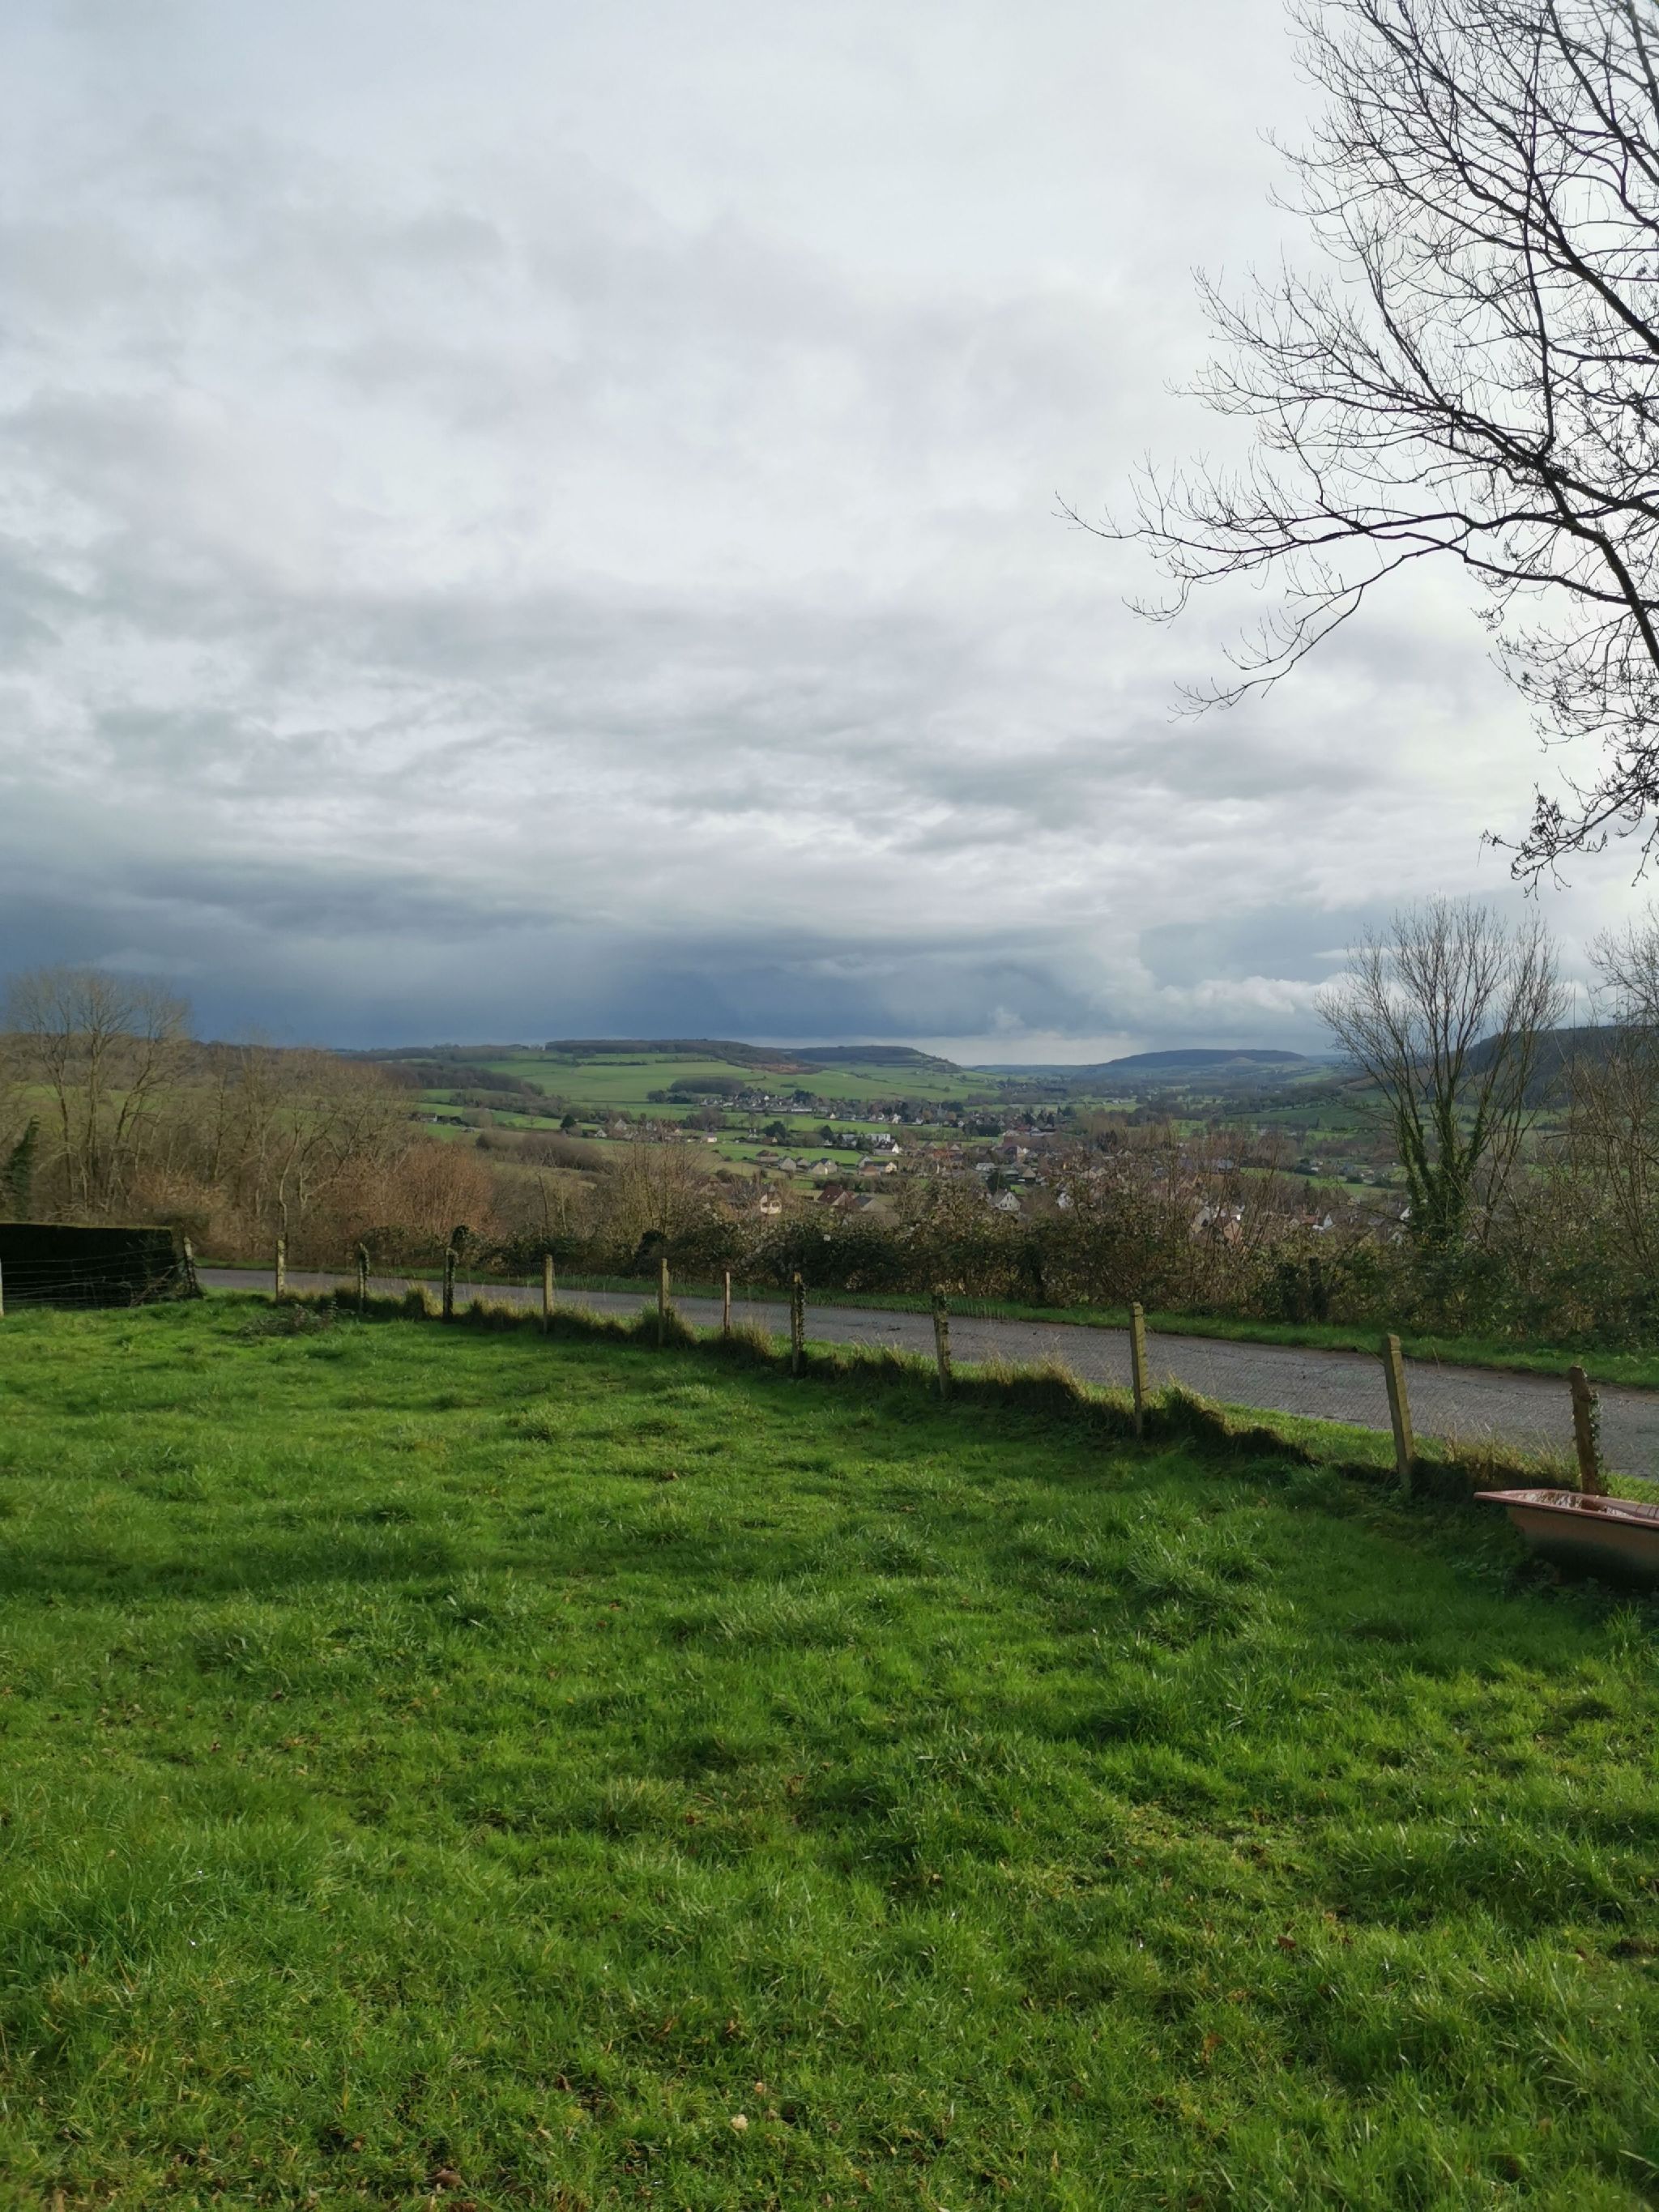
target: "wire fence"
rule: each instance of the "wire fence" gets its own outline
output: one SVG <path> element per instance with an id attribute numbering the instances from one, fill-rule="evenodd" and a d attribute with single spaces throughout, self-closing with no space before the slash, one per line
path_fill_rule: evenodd
<path id="1" fill-rule="evenodd" d="M 1288 1453 L 1303 1466 L 1320 1463 L 1305 1431 L 1261 1424 L 1260 1413 L 1290 1412 L 1393 1433 L 1395 1479 L 1403 1495 L 1485 1497 L 1502 1505 L 1534 1545 L 1595 1569 L 1659 1578 L 1658 1505 L 1610 1497 L 1603 1411 L 1581 1367 L 1571 1368 L 1571 1453 L 1561 1455 L 1553 1419 L 1517 1437 L 1513 1415 L 1470 1426 L 1466 1396 L 1455 1419 L 1420 1422 L 1448 1450 L 1418 1453 L 1400 1340 L 1387 1336 L 1381 1361 L 1348 1353 L 1318 1352 L 1324 1377 L 1340 1376 L 1347 1401 L 1307 1404 L 1237 1388 L 1237 1369 L 1217 1366 L 1289 1348 L 1187 1338 L 1150 1340 L 1141 1308 L 1132 1306 L 1127 1329 L 1078 1328 L 972 1310 L 973 1301 L 895 1299 L 853 1305 L 815 1294 L 811 1335 L 820 1346 L 859 1345 L 925 1358 L 931 1346 L 939 1400 L 965 1387 L 979 1395 L 1041 1392 L 1048 1408 L 1057 1388 L 1124 1435 L 1189 1444 L 1202 1433 L 1229 1451 Z M 557 1310 L 659 1312 L 660 1346 L 699 1341 L 686 1322 L 714 1323 L 727 1340 L 745 1330 L 769 1340 L 753 1348 L 771 1363 L 786 1357 L 791 1376 L 811 1372 L 817 1359 L 808 1350 L 807 1290 L 799 1273 L 787 1288 L 771 1281 L 681 1284 L 671 1297 L 670 1273 L 556 1277 L 550 1263 L 538 1278 L 459 1279 L 459 1252 L 451 1249 L 442 1277 L 445 1321 L 477 1304 L 477 1320 L 492 1326 L 507 1304 L 556 1328 Z M 318 1326 L 318 1306 L 349 1307 L 356 1291 L 366 1322 L 392 1291 L 430 1315 L 430 1276 L 372 1276 L 366 1251 L 347 1270 L 288 1272 L 280 1244 L 268 1272 L 273 1321 L 284 1311 L 284 1297 L 320 1291 L 321 1297 L 286 1308 L 298 1325 Z M 108 1263 L 91 1255 L 36 1270 L 28 1303 L 133 1304 L 149 1297 L 198 1293 L 200 1285 L 187 1241 L 168 1276 L 112 1285 Z M 1541 1416 L 1544 1389 L 1565 1395 L 1542 1377 L 1487 1376 L 1476 1379 L 1488 1389 L 1530 1385 Z M 1089 1381 L 1127 1387 L 1127 1404 L 1074 1389 Z M 1519 1464 L 1499 1455 L 1519 1443 L 1527 1455 Z M 1615 1520 L 1623 1534 L 1610 1553 L 1606 1529 Z M 1592 1516 L 1562 1534 L 1572 1511 Z M 958 1377 L 957 1357 L 981 1371 Z M 1349 1443 L 1338 1464 L 1355 1473 Z M 722 1349 L 742 1353 L 741 1339 Z"/>
<path id="2" fill-rule="evenodd" d="M 966 1295 L 953 1290 L 949 1292 L 951 1314 L 975 1319 L 1052 1321 L 1116 1328 L 1127 1327 L 1127 1307 L 1048 1307 Z M 807 1285 L 807 1294 L 814 1306 L 932 1316 L 934 1294 Z M 555 1271 L 559 1296 L 591 1292 L 655 1299 L 658 1279 L 656 1273 L 603 1273 Z M 732 1274 L 732 1297 L 750 1304 L 788 1302 L 791 1287 L 788 1278 L 741 1278 Z M 493 1270 L 469 1278 L 469 1282 L 489 1290 L 540 1289 L 540 1273 Z M 719 1279 L 674 1277 L 672 1286 L 674 1299 L 720 1300 L 724 1285 Z M 412 1267 L 398 1269 L 376 1267 L 375 1279 L 394 1279 L 410 1285 L 441 1282 L 442 1267 Z M 210 1264 L 228 1270 L 271 1273 L 270 1261 L 241 1259 Z M 355 1263 L 340 1270 L 293 1268 L 295 1279 L 307 1272 L 355 1280 Z"/>
<path id="3" fill-rule="evenodd" d="M 1369 1353 L 1316 1351 L 1188 1334 L 1141 1334 L 1139 1361 L 1129 1313 L 1052 1313 L 951 1295 L 946 1340 L 957 1360 L 982 1366 L 1062 1368 L 1080 1382 L 1148 1393 L 1171 1383 L 1218 1402 L 1396 1433 L 1403 1462 L 1411 1456 L 1389 1389 L 1387 1363 Z M 939 1301 L 909 1294 L 827 1291 L 769 1279 L 668 1279 L 660 1273 L 554 1273 L 554 1304 L 606 1313 L 650 1311 L 665 1298 L 684 1322 L 795 1340 L 806 1334 L 823 1343 L 939 1356 Z M 1443 1438 L 1502 1438 L 1536 1453 L 1573 1449 L 1574 1432 L 1564 1380 L 1410 1362 L 1410 1401 L 1423 1433 Z M 130 1306 L 193 1292 L 197 1274 L 187 1247 L 169 1273 L 112 1273 L 106 1256 L 90 1254 L 31 1264 L 20 1281 L 0 1274 L 0 1309 L 34 1304 Z M 1620 1392 L 1597 1416 L 1616 1464 L 1636 1472 L 1659 1464 L 1659 1401 L 1644 1409 L 1640 1393 Z M 285 1287 L 351 1292 L 362 1285 L 380 1297 L 438 1288 L 442 1271 L 368 1271 L 355 1261 L 340 1269 L 285 1268 Z M 541 1274 L 462 1273 L 458 1252 L 448 1272 L 453 1307 L 495 1301 L 538 1310 L 544 1294 Z M 278 1287 L 275 1264 L 204 1271 L 224 1287 Z"/>
<path id="4" fill-rule="evenodd" d="M 187 1261 L 167 1269 L 139 1272 L 112 1267 L 106 1258 L 64 1259 L 26 1267 L 0 1262 L 0 1312 L 7 1306 L 58 1305 L 82 1307 L 133 1306 L 191 1294 L 195 1279 Z"/>
<path id="5" fill-rule="evenodd" d="M 1142 1322 L 1139 1389 L 1149 1395 L 1171 1384 L 1216 1403 L 1394 1434 L 1399 1458 L 1409 1462 L 1411 1413 L 1421 1434 L 1470 1449 L 1498 1443 L 1553 1462 L 1574 1453 L 1574 1431 L 1565 1376 L 1443 1367 L 1432 1361 L 1401 1362 L 1401 1383 L 1410 1370 L 1403 1433 L 1395 1420 L 1385 1361 L 1374 1352 L 1342 1351 L 1159 1332 Z M 1080 1382 L 1133 1391 L 1138 1378 L 1129 1314 L 1048 1316 L 951 1296 L 946 1304 L 951 1355 L 964 1364 L 1005 1370 L 1060 1369 Z M 803 1289 L 800 1327 L 814 1343 L 901 1352 L 932 1360 L 938 1348 L 933 1302 Z M 792 1285 L 732 1279 L 728 1300 L 725 1281 L 673 1280 L 668 1301 L 681 1320 L 696 1328 L 751 1330 L 781 1343 L 793 1335 Z M 1638 1474 L 1659 1466 L 1659 1394 L 1621 1390 L 1609 1394 L 1601 1413 L 1611 1464 Z M 665 1290 L 660 1274 L 555 1274 L 554 1308 L 629 1316 L 653 1312 Z M 452 1285 L 456 1312 L 477 1302 L 538 1310 L 544 1293 L 540 1276 L 459 1274 Z M 434 1291 L 441 1279 L 421 1270 L 368 1278 L 374 1296 L 401 1296 L 416 1287 Z M 353 1291 L 358 1279 L 348 1270 L 291 1272 L 289 1286 Z M 274 1283 L 269 1264 L 256 1277 L 251 1288 Z"/>

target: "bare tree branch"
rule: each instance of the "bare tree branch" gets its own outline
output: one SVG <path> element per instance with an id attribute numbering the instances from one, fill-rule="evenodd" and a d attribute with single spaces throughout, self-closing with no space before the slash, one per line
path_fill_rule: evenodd
<path id="1" fill-rule="evenodd" d="M 1170 590 L 1142 611 L 1165 620 L 1181 612 L 1194 588 L 1237 577 L 1277 582 L 1279 604 L 1232 656 L 1230 674 L 1187 695 L 1193 706 L 1229 703 L 1280 680 L 1403 567 L 1432 556 L 1456 561 L 1486 591 L 1499 659 L 1549 738 L 1591 738 L 1602 750 L 1601 773 L 1565 800 L 1536 794 L 1533 824 L 1513 863 L 1522 875 L 1634 832 L 1651 851 L 1659 784 L 1659 0 L 1293 0 L 1303 60 L 1328 102 L 1309 146 L 1287 156 L 1297 208 L 1331 267 L 1313 279 L 1285 268 L 1233 300 L 1200 279 L 1220 348 L 1194 387 L 1212 410 L 1253 426 L 1255 452 L 1238 469 L 1145 470 L 1134 482 L 1133 520 L 1083 526 L 1147 545 Z"/>

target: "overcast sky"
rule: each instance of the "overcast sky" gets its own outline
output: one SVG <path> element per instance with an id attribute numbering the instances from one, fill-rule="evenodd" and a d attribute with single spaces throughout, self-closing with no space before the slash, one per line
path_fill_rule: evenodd
<path id="1" fill-rule="evenodd" d="M 1450 571 L 1398 594 L 1267 701 L 1195 722 L 1172 718 L 1175 684 L 1213 669 L 1238 611 L 1214 605 L 1162 631 L 1125 611 L 1141 565 L 1060 520 L 1057 497 L 1099 512 L 1142 453 L 1216 449 L 1218 426 L 1169 389 L 1203 354 L 1191 270 L 1240 271 L 1297 243 L 1267 198 L 1278 167 L 1263 132 L 1297 136 L 1306 110 L 1276 0 L 9 0 L 0 37 L 0 966 L 83 960 L 175 980 L 206 1030 L 356 1043 L 629 1033 L 928 1041 L 969 1057 L 1083 1059 L 1154 1043 L 1317 1043 L 1310 1002 L 1356 928 L 1425 890 L 1511 892 L 1480 832 L 1521 827 L 1544 761 Z M 1585 865 L 1546 910 L 1572 943 L 1633 902 L 1627 854 Z"/>

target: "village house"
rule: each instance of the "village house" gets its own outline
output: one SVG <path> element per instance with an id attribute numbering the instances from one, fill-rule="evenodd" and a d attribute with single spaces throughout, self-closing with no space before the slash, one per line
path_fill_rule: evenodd
<path id="1" fill-rule="evenodd" d="M 1207 1233 L 1218 1237 L 1229 1243 L 1237 1243 L 1242 1235 L 1243 1207 L 1206 1204 L 1198 1210 L 1192 1224 L 1192 1235 L 1198 1236 Z"/>

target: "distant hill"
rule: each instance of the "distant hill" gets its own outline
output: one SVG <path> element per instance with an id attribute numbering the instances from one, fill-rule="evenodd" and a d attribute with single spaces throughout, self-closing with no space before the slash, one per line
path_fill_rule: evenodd
<path id="1" fill-rule="evenodd" d="M 382 1062 L 410 1061 L 481 1062 L 501 1058 L 520 1057 L 538 1048 L 524 1043 L 477 1043 L 463 1046 L 451 1043 L 377 1048 L 337 1048 L 340 1057 Z"/>
<path id="2" fill-rule="evenodd" d="M 913 1048 L 889 1045 L 848 1045 L 844 1046 L 808 1046 L 779 1049 L 779 1057 L 799 1065 L 829 1066 L 849 1065 L 883 1066 L 915 1070 L 921 1069 L 951 1073 L 962 1072 L 957 1064 Z"/>
<path id="3" fill-rule="evenodd" d="M 480 1063 L 500 1059 L 550 1058 L 573 1062 L 681 1059 L 714 1062 L 772 1073 L 810 1073 L 812 1070 L 850 1066 L 892 1069 L 896 1073 L 956 1075 L 964 1073 L 956 1063 L 910 1047 L 886 1044 L 771 1046 L 721 1038 L 568 1038 L 550 1039 L 542 1044 L 442 1044 L 366 1048 L 344 1055 L 383 1062 Z"/>
<path id="4" fill-rule="evenodd" d="M 1529 1105 L 1564 1105 L 1571 1095 L 1571 1075 L 1575 1064 L 1595 1064 L 1607 1060 L 1631 1035 L 1616 1024 L 1565 1026 L 1545 1032 L 1538 1039 L 1534 1075 L 1527 1092 Z M 1480 1072 L 1490 1064 L 1499 1041 L 1495 1036 L 1482 1041 L 1470 1054 L 1470 1066 Z"/>
<path id="5" fill-rule="evenodd" d="M 889 1045 L 763 1046 L 723 1039 L 550 1039 L 544 1048 L 548 1054 L 581 1059 L 673 1055 L 723 1060 L 733 1065 L 800 1072 L 848 1065 L 888 1066 L 899 1070 L 959 1073 L 956 1064 L 908 1047 Z"/>
<path id="6" fill-rule="evenodd" d="M 1288 1051 L 1251 1048 L 1193 1048 L 1132 1054 L 1097 1066 L 1091 1073 L 1151 1074 L 1202 1072 L 1238 1066 L 1273 1067 L 1310 1066 L 1315 1064 L 1307 1055 Z"/>
<path id="7" fill-rule="evenodd" d="M 1133 1089 L 1200 1085 L 1208 1087 L 1231 1080 L 1292 1079 L 1320 1071 L 1328 1064 L 1305 1054 L 1284 1050 L 1242 1048 L 1187 1048 L 1137 1053 L 1097 1064 L 984 1064 L 972 1071 L 1006 1077 L 1041 1077 L 1062 1079 L 1073 1088 Z"/>
<path id="8" fill-rule="evenodd" d="M 708 1038 L 635 1039 L 611 1038 L 566 1038 L 548 1040 L 543 1049 L 550 1054 L 582 1060 L 670 1055 L 724 1060 L 736 1065 L 771 1066 L 780 1058 L 779 1053 L 735 1041 Z"/>

